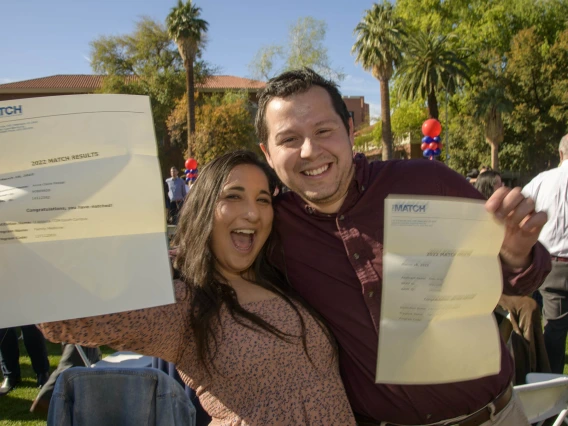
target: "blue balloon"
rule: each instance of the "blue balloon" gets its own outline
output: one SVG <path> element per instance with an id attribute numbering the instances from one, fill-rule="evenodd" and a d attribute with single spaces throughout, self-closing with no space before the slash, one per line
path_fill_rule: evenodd
<path id="1" fill-rule="evenodd" d="M 433 138 L 433 141 L 437 143 L 440 143 L 441 139 L 440 136 L 437 136 Z"/>
<path id="2" fill-rule="evenodd" d="M 430 157 L 434 155 L 433 154 L 434 151 L 430 149 L 427 149 L 423 151 L 423 155 L 426 157 Z"/>
<path id="3" fill-rule="evenodd" d="M 439 148 L 435 149 L 437 150 L 433 150 L 433 156 L 439 156 L 441 153 L 441 149 Z"/>
<path id="4" fill-rule="evenodd" d="M 429 136 L 426 136 L 422 138 L 422 142 L 425 143 L 429 143 L 433 142 L 435 138 L 434 139 Z"/>

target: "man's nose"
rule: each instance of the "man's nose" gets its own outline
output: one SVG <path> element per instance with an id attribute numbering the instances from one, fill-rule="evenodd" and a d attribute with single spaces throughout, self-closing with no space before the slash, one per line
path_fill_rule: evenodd
<path id="1" fill-rule="evenodd" d="M 320 149 L 319 145 L 310 138 L 305 138 L 301 148 L 301 158 L 312 158 L 318 153 Z"/>

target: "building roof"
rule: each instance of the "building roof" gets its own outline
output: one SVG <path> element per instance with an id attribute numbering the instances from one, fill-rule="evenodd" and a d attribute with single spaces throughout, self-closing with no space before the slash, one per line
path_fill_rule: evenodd
<path id="1" fill-rule="evenodd" d="M 73 75 L 57 75 L 27 80 L 2 84 L 0 84 L 0 93 L 24 93 L 41 92 L 46 93 L 50 92 L 54 93 L 65 92 L 88 92 L 97 90 L 102 86 L 105 75 L 95 75 L 75 74 Z M 196 84 L 196 89 L 204 91 L 211 91 L 233 89 L 245 89 L 255 91 L 264 88 L 266 82 L 233 76 L 223 75 L 221 76 L 212 76 L 203 84 Z M 127 80 L 132 81 L 136 80 L 136 76 L 124 76 Z"/>

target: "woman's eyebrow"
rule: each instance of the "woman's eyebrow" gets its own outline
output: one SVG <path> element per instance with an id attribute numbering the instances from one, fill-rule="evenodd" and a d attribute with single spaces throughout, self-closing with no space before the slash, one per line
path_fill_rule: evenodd
<path id="1" fill-rule="evenodd" d="M 231 190 L 235 190 L 241 192 L 245 192 L 245 188 L 241 186 L 234 186 L 230 187 L 226 187 L 222 190 L 226 191 Z M 271 195 L 268 191 L 264 190 L 261 190 L 260 192 L 261 194 L 265 194 L 269 196 L 271 196 Z"/>

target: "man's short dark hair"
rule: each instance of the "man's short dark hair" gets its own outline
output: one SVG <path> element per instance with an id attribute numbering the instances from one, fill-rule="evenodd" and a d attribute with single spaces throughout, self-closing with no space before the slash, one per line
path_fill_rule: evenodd
<path id="1" fill-rule="evenodd" d="M 298 93 L 304 93 L 314 86 L 322 87 L 329 94 L 334 110 L 340 116 L 348 134 L 349 132 L 349 121 L 350 115 L 339 91 L 336 83 L 321 76 L 311 69 L 307 67 L 286 72 L 274 78 L 270 79 L 266 86 L 261 92 L 259 98 L 259 107 L 256 115 L 255 128 L 258 139 L 261 144 L 267 142 L 268 136 L 268 129 L 266 123 L 266 111 L 268 103 L 275 98 L 285 98 Z"/>

